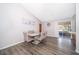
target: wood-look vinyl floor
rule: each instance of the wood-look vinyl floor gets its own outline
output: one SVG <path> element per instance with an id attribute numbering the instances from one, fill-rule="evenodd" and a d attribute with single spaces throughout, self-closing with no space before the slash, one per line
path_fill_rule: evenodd
<path id="1" fill-rule="evenodd" d="M 58 38 L 47 37 L 47 38 L 43 40 L 40 44 L 36 45 L 30 43 L 24 42 L 11 47 L 1 50 L 0 51 L 0 55 L 78 55 L 75 51 L 75 47 L 74 46 L 69 38 L 62 38 L 56 39 Z"/>

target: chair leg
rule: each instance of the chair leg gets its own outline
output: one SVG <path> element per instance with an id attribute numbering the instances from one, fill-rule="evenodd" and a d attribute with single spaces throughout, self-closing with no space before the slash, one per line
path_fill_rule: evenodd
<path id="1" fill-rule="evenodd" d="M 32 43 L 37 45 L 38 44 L 41 42 L 38 40 L 34 40 Z"/>

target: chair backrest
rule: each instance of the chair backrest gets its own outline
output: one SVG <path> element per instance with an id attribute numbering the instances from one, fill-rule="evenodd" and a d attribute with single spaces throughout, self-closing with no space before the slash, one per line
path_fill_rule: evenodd
<path id="1" fill-rule="evenodd" d="M 42 39 L 46 38 L 47 34 L 46 32 L 41 32 L 40 39 L 38 40 L 44 40 Z"/>

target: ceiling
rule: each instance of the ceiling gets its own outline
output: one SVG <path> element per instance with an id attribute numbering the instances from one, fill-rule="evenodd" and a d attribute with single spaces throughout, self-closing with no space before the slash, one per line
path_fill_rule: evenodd
<path id="1" fill-rule="evenodd" d="M 48 4 L 50 3 L 35 4 L 28 4 L 22 3 L 24 4 L 20 4 L 26 9 L 27 12 L 27 10 L 33 15 L 39 19 L 43 21 L 55 20 L 68 18 L 71 17 L 76 14 L 76 9 L 75 11 L 76 7 L 74 3 L 54 3 L 50 4 L 52 3 Z"/>

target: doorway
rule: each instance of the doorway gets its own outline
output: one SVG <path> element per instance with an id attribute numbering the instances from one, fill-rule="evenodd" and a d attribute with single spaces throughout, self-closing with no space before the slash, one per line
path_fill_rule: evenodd
<path id="1" fill-rule="evenodd" d="M 62 22 L 58 22 L 58 31 L 59 37 L 71 37 L 71 33 L 70 35 L 71 29 L 71 21 L 60 21 Z"/>
<path id="2" fill-rule="evenodd" d="M 72 26 L 73 23 L 72 23 L 72 21 L 60 21 L 60 22 L 58 22 L 58 35 L 60 36 L 58 38 L 59 41 L 62 45 L 63 46 L 63 43 L 68 42 L 64 45 L 68 47 L 73 47 L 74 50 L 76 46 L 76 36 L 75 36 L 75 32 L 72 31 L 73 30 L 73 28 L 75 28 L 74 26 Z M 72 27 L 74 27 L 72 28 Z"/>

